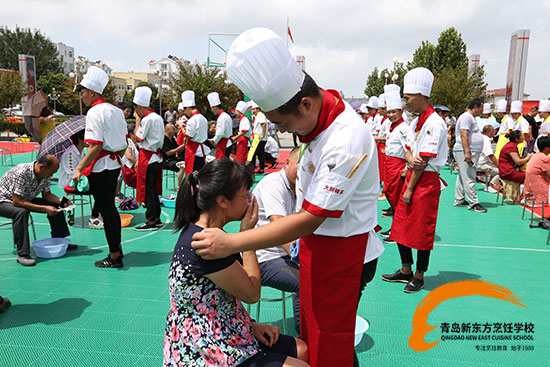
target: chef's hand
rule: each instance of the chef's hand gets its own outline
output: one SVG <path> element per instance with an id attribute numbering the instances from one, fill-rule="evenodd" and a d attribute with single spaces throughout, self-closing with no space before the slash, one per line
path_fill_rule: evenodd
<path id="1" fill-rule="evenodd" d="M 408 166 L 405 166 L 402 171 L 401 173 L 401 177 L 406 177 L 408 173 L 408 168 L 409 170 Z"/>
<path id="2" fill-rule="evenodd" d="M 59 212 L 60 211 L 56 208 L 52 206 L 45 206 L 45 211 L 47 215 L 47 216 L 52 217 L 58 214 Z"/>
<path id="3" fill-rule="evenodd" d="M 412 162 L 414 170 L 415 169 L 423 169 L 427 166 L 427 162 L 423 159 L 420 157 L 413 157 Z"/>
<path id="4" fill-rule="evenodd" d="M 253 333 L 257 340 L 270 348 L 276 343 L 279 337 L 279 327 L 271 325 L 252 322 L 252 327 Z"/>
<path id="5" fill-rule="evenodd" d="M 218 228 L 208 228 L 196 233 L 193 236 L 192 246 L 195 250 L 196 254 L 207 260 L 218 259 L 227 257 L 232 254 L 240 251 L 234 251 L 234 246 L 231 235 Z"/>
<path id="6" fill-rule="evenodd" d="M 253 202 L 249 205 L 248 206 L 244 216 L 242 220 L 241 221 L 240 231 L 246 231 L 246 230 L 254 228 L 257 222 L 258 218 L 258 204 L 256 198 L 253 198 Z"/>
<path id="7" fill-rule="evenodd" d="M 411 203 L 413 192 L 413 191 L 407 188 L 403 195 L 403 199 L 402 199 L 405 204 L 410 205 Z"/>
<path id="8" fill-rule="evenodd" d="M 81 172 L 78 168 L 76 169 L 75 169 L 72 179 L 73 181 L 78 182 L 80 181 L 81 173 Z"/>
<path id="9" fill-rule="evenodd" d="M 136 112 L 135 110 L 133 115 L 136 121 L 136 123 L 140 121 L 141 121 L 141 117 L 137 114 L 137 110 Z"/>

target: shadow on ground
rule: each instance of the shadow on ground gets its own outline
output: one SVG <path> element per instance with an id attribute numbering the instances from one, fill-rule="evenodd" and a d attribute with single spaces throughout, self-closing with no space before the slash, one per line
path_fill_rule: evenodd
<path id="1" fill-rule="evenodd" d="M 444 284 L 456 281 L 464 280 L 481 279 L 480 275 L 462 272 L 448 271 L 440 271 L 438 275 L 432 276 L 426 276 L 424 279 L 424 289 L 430 291 Z"/>

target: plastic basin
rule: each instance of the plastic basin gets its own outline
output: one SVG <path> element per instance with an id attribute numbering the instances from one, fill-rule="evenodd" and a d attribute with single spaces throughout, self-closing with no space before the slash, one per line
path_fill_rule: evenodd
<path id="1" fill-rule="evenodd" d="M 369 327 L 369 323 L 363 318 L 359 316 L 356 316 L 355 337 L 354 342 L 354 346 L 357 346 L 361 341 L 363 334 L 367 331 Z"/>
<path id="2" fill-rule="evenodd" d="M 45 239 L 37 240 L 31 243 L 32 248 L 33 247 L 37 257 L 44 258 L 56 258 L 65 255 L 68 246 L 70 242 L 70 238 L 49 238 Z"/>
<path id="3" fill-rule="evenodd" d="M 165 207 L 171 208 L 175 208 L 176 204 L 176 200 L 175 199 L 171 200 L 164 198 L 163 197 L 162 202 Z"/>
<path id="4" fill-rule="evenodd" d="M 134 216 L 130 214 L 122 213 L 120 213 L 121 225 L 121 227 L 128 227 L 130 224 Z"/>

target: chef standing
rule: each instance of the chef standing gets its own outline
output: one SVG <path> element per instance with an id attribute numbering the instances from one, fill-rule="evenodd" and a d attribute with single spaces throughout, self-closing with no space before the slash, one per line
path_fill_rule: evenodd
<path id="1" fill-rule="evenodd" d="M 267 120 L 264 113 L 262 112 L 260 107 L 253 101 L 251 101 L 252 112 L 254 116 L 253 129 L 253 141 L 250 149 L 248 153 L 247 163 L 251 166 L 254 171 L 256 158 L 259 160 L 259 171 L 256 173 L 262 174 L 264 173 L 265 163 L 265 147 L 268 138 L 267 127 Z"/>
<path id="2" fill-rule="evenodd" d="M 90 188 L 99 212 L 103 218 L 105 235 L 109 246 L 109 254 L 105 259 L 95 262 L 95 267 L 108 268 L 118 268 L 123 266 L 121 255 L 121 225 L 120 218 L 114 202 L 116 188 L 121 166 L 121 157 L 127 146 L 126 136 L 127 132 L 127 124 L 122 110 L 108 103 L 102 95 L 103 91 L 109 80 L 108 75 L 100 68 L 91 65 L 77 88 L 85 105 L 90 107 L 86 115 L 85 142 L 89 144 L 89 149 L 87 154 L 77 166 L 73 175 L 73 180 L 79 181 L 81 175 L 88 176 Z"/>
<path id="3" fill-rule="evenodd" d="M 368 101 L 367 106 L 369 115 L 366 120 L 366 123 L 369 128 L 370 129 L 372 134 L 375 135 L 376 131 L 376 123 L 378 112 L 377 107 L 378 109 L 378 97 L 374 96 L 371 96 Z"/>
<path id="4" fill-rule="evenodd" d="M 150 101 L 152 93 L 151 89 L 146 86 L 135 88 L 135 95 L 133 101 L 135 108 L 134 116 L 136 120 L 135 130 L 139 148 L 136 194 L 136 200 L 141 203 L 145 203 L 146 209 L 146 222 L 142 225 L 135 228 L 138 231 L 154 231 L 163 226 L 160 217 L 161 210 L 160 205 L 159 195 L 162 195 L 162 149 L 164 141 L 164 122 L 161 116 L 154 112 L 150 105 Z"/>
<path id="5" fill-rule="evenodd" d="M 207 97 L 213 114 L 217 116 L 215 136 L 211 141 L 216 148 L 216 153 L 215 158 L 220 159 L 225 158 L 227 145 L 232 133 L 232 118 L 222 109 L 219 94 L 216 92 L 211 92 Z"/>
<path id="6" fill-rule="evenodd" d="M 235 160 L 240 163 L 245 164 L 247 160 L 249 139 L 251 135 L 251 126 L 250 121 L 245 114 L 249 108 L 249 104 L 243 101 L 239 101 L 235 109 L 235 114 L 239 121 L 238 134 L 232 137 L 232 142 L 237 144 L 237 149 L 236 153 Z"/>
<path id="7" fill-rule="evenodd" d="M 258 249 L 281 245 L 300 238 L 300 300 L 301 336 L 308 343 L 311 366 L 349 366 L 353 365 L 355 320 L 360 289 L 369 279 L 361 275 L 384 249 L 374 230 L 377 225 L 377 202 L 379 187 L 376 146 L 370 130 L 349 104 L 344 101 L 337 91 L 320 89 L 310 76 L 301 71 L 281 38 L 269 29 L 255 28 L 244 32 L 232 44 L 227 56 L 227 71 L 229 79 L 265 111 L 266 117 L 282 130 L 299 134 L 301 142 L 296 188 L 298 212 L 258 228 L 236 234 L 228 234 L 220 230 L 207 229 L 195 235 L 193 245 L 197 254 L 207 259 L 223 257 L 247 249 Z"/>
<path id="8" fill-rule="evenodd" d="M 186 175 L 199 170 L 204 166 L 205 158 L 203 143 L 207 140 L 208 128 L 208 122 L 196 107 L 195 100 L 195 93 L 190 90 L 182 92 L 182 105 L 184 109 L 184 113 L 188 118 L 185 134 L 184 142 L 182 143 L 186 145 L 185 152 L 185 171 Z M 202 156 L 197 156 L 197 149 L 201 149 Z"/>
<path id="9" fill-rule="evenodd" d="M 432 73 L 427 68 L 416 68 L 409 71 L 404 77 L 404 96 L 408 110 L 421 115 L 410 125 L 409 142 L 407 146 L 406 159 L 410 167 L 407 177 L 402 190 L 401 199 L 398 203 L 395 212 L 391 230 L 390 239 L 397 243 L 401 259 L 402 267 L 393 274 L 382 275 L 382 279 L 389 282 L 397 282 L 406 283 L 404 293 L 415 293 L 424 287 L 424 274 L 428 269 L 430 253 L 433 247 L 441 186 L 439 172 L 446 163 L 447 151 L 447 130 L 445 121 L 438 115 L 430 104 L 429 98 L 434 78 Z M 413 258 L 411 249 L 417 249 L 418 253 L 416 271 L 413 276 L 412 270 Z"/>

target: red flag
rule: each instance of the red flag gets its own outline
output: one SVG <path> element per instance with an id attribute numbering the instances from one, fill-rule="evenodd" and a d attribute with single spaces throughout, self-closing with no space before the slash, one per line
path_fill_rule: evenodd
<path id="1" fill-rule="evenodd" d="M 293 37 L 291 33 L 290 27 L 288 26 L 287 25 L 288 34 L 293 44 L 294 42 Z"/>

